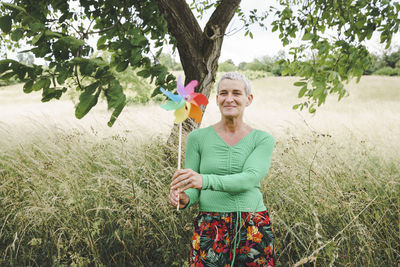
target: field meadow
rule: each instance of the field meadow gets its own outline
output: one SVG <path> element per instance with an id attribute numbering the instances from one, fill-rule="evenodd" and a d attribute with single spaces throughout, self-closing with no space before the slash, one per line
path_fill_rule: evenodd
<path id="1" fill-rule="evenodd" d="M 173 114 L 162 109 L 156 104 L 127 106 L 112 128 L 106 126 L 110 115 L 104 103 L 99 103 L 82 121 L 74 118 L 74 104 L 66 97 L 58 101 L 40 103 L 40 93 L 24 94 L 21 85 L 0 87 L 0 266 L 187 266 L 193 219 L 197 212 L 196 207 L 189 211 L 176 212 L 167 202 L 170 179 L 176 168 L 177 148 L 165 143 L 173 127 Z M 273 223 L 276 240 L 276 266 L 400 266 L 400 77 L 364 76 L 359 83 L 351 82 L 347 86 L 350 95 L 338 102 L 336 96 L 328 97 L 327 103 L 319 108 L 314 116 L 302 111 L 292 110 L 291 106 L 299 102 L 297 95 L 298 89 L 292 85 L 299 78 L 291 77 L 268 77 L 252 81 L 254 98 L 252 105 L 246 110 L 245 121 L 253 127 L 270 132 L 277 140 L 269 173 L 262 183 L 262 192 Z M 213 93 L 201 127 L 208 126 L 220 120 Z"/>

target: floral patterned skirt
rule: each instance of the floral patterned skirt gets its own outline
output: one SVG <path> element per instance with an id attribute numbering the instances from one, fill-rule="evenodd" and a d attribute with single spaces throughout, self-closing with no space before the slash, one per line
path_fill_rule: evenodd
<path id="1" fill-rule="evenodd" d="M 190 266 L 211 266 L 220 267 L 235 266 L 274 266 L 274 237 L 272 228 L 267 210 L 260 212 L 201 212 L 196 218 L 194 222 L 195 229 L 193 235 L 190 256 Z"/>

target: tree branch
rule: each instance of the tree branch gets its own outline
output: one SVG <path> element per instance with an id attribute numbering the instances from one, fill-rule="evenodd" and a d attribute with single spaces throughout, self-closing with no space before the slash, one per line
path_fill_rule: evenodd
<path id="1" fill-rule="evenodd" d="M 194 41 L 201 39 L 202 31 L 196 19 L 189 6 L 185 0 L 176 0 L 172 1 L 164 0 L 158 0 L 158 6 L 160 10 L 164 15 L 168 23 L 168 28 L 170 33 L 180 42 L 194 42 L 190 45 L 196 46 Z"/>
<path id="2" fill-rule="evenodd" d="M 240 4 L 241 0 L 222 0 L 213 13 L 210 18 L 205 27 L 203 34 L 202 42 L 201 53 L 203 57 L 203 63 L 202 67 L 206 69 L 202 72 L 206 75 L 202 78 L 204 82 L 210 85 L 207 89 L 203 89 L 203 93 L 208 97 L 211 91 L 212 85 L 215 81 L 215 74 L 218 68 L 218 62 L 222 45 L 223 39 L 228 25 L 232 19 L 234 15 Z"/>
<path id="3" fill-rule="evenodd" d="M 96 34 L 98 34 L 103 33 L 116 27 L 117 25 L 117 23 L 113 24 L 112 26 L 105 28 L 101 30 L 88 32 L 87 35 Z"/>
<path id="4" fill-rule="evenodd" d="M 185 0 L 176 0 L 172 1 L 166 0 L 157 0 L 158 7 L 165 17 L 168 24 L 169 33 L 177 40 L 177 46 L 185 74 L 195 72 L 197 68 L 193 62 L 200 62 L 203 57 L 201 53 L 201 46 L 203 35 L 202 31 L 194 15 Z M 193 80 L 196 77 L 192 77 Z"/>
<path id="5" fill-rule="evenodd" d="M 210 39 L 217 38 L 221 35 L 225 35 L 224 34 L 228 25 L 232 19 L 234 15 L 240 4 L 241 0 L 223 0 L 217 7 L 211 16 L 205 27 L 204 32 L 206 37 Z"/>

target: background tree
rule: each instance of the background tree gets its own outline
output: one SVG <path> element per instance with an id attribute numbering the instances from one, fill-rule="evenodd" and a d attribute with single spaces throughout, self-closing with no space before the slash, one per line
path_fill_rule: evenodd
<path id="1" fill-rule="evenodd" d="M 167 67 L 168 70 L 178 71 L 179 70 L 183 70 L 183 69 L 180 63 L 176 62 L 173 56 L 167 53 L 161 53 L 159 60 L 159 63 L 166 67 Z"/>
<path id="2" fill-rule="evenodd" d="M 392 68 L 395 68 L 397 63 L 400 62 L 400 51 L 396 51 L 398 52 L 395 52 L 388 54 L 385 53 L 383 57 L 384 62 L 385 60 L 386 65 Z"/>
<path id="3" fill-rule="evenodd" d="M 67 78 L 73 78 L 80 95 L 75 114 L 80 119 L 97 103 L 100 93 L 105 95 L 109 107 L 113 112 L 109 123 L 110 127 L 125 106 L 126 97 L 118 79 L 113 71 L 120 72 L 129 67 L 140 68 L 138 75 L 151 79 L 156 85 L 153 95 L 159 94 L 159 86 L 172 90 L 175 86 L 175 78 L 158 61 L 163 45 L 169 43 L 177 47 L 187 81 L 197 79 L 200 85 L 195 89 L 208 97 L 214 83 L 222 44 L 226 28 L 235 14 L 242 20 L 247 35 L 252 36 L 248 26 L 255 22 L 264 27 L 266 15 L 273 16 L 272 30 L 280 32 L 279 37 L 285 47 L 295 38 L 303 40 L 300 46 L 290 48 L 291 59 L 281 59 L 282 75 L 296 75 L 303 78 L 294 84 L 300 87 L 298 96 L 306 98 L 305 102 L 298 104 L 294 108 L 307 108 L 311 112 L 315 112 L 315 106 L 324 103 L 328 94 L 336 93 L 341 98 L 348 93 L 342 84 L 355 76 L 358 80 L 371 63 L 371 57 L 362 42 L 371 38 L 374 32 L 380 34 L 381 41 L 389 48 L 393 34 L 399 31 L 400 5 L 398 1 L 379 0 L 335 1 L 318 0 L 314 1 L 291 0 L 279 1 L 271 8 L 266 5 L 264 14 L 252 9 L 247 15 L 239 8 L 240 0 L 192 1 L 190 5 L 184 0 L 167 1 L 163 0 L 138 1 L 134 0 L 117 1 L 103 0 L 96 1 L 86 0 L 73 1 L 59 0 L 33 1 L 29 0 L 12 0 L 7 3 L 2 3 L 0 11 L 0 28 L 2 32 L 2 42 L 15 47 L 22 40 L 27 42 L 36 58 L 42 58 L 48 63 L 48 67 L 35 65 L 28 66 L 9 59 L 0 61 L 1 80 L 17 76 L 25 83 L 23 92 L 42 91 L 42 102 L 59 97 L 69 89 L 64 84 Z M 112 52 L 110 64 L 100 57 L 90 58 L 95 50 L 88 41 L 90 36 L 98 36 L 97 49 Z M 192 9 L 201 15 L 207 10 L 214 10 L 205 26 L 201 29 Z M 157 49 L 155 55 L 151 55 L 151 47 Z"/>
<path id="4" fill-rule="evenodd" d="M 399 76 L 400 74 L 400 52 L 399 48 L 397 48 L 390 52 L 385 50 L 383 54 L 373 54 L 371 55 L 372 59 L 372 64 L 364 72 L 365 75 L 382 75 Z"/>
<path id="5" fill-rule="evenodd" d="M 225 72 L 230 72 L 235 71 L 239 68 L 237 68 L 232 60 L 233 59 L 229 59 L 219 64 L 218 69 L 218 71 Z"/>

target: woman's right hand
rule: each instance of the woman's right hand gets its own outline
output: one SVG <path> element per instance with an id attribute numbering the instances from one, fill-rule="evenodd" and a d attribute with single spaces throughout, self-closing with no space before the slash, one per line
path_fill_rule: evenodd
<path id="1" fill-rule="evenodd" d="M 182 209 L 186 207 L 189 202 L 189 198 L 186 194 L 185 192 L 180 192 L 180 190 L 179 188 L 174 190 L 172 189 L 170 189 L 169 200 L 171 205 L 175 207 L 178 205 L 178 193 L 179 195 L 179 209 Z"/>

